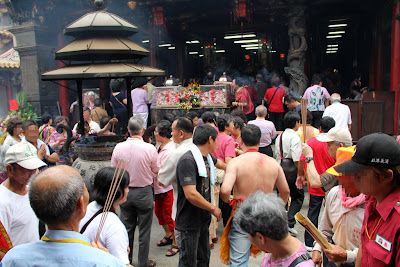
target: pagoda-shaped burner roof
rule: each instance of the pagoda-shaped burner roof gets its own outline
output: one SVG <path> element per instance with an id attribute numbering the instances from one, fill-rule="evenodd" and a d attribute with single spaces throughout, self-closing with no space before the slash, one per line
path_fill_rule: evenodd
<path id="1" fill-rule="evenodd" d="M 101 58 L 106 60 L 111 59 L 115 60 L 120 59 L 142 58 L 149 55 L 149 51 L 143 47 L 124 37 L 95 37 L 91 38 L 87 38 L 75 40 L 63 48 L 56 52 L 56 60 L 75 60 L 79 61 L 94 60 Z"/>
<path id="2" fill-rule="evenodd" d="M 99 36 L 103 35 L 122 36 L 130 36 L 138 32 L 138 28 L 134 25 L 120 17 L 114 14 L 109 13 L 104 11 L 99 11 L 86 14 L 65 28 L 64 33 L 68 35 L 76 37 L 83 36 L 93 35 Z"/>
<path id="3" fill-rule="evenodd" d="M 41 78 L 43 80 L 61 80 L 84 79 L 118 78 L 129 77 L 140 77 L 157 76 L 161 76 L 166 75 L 164 71 L 159 69 L 141 65 L 127 62 L 123 62 L 119 63 L 117 62 L 115 63 L 85 64 L 81 65 L 72 65 L 64 67 L 54 70 L 42 73 Z"/>

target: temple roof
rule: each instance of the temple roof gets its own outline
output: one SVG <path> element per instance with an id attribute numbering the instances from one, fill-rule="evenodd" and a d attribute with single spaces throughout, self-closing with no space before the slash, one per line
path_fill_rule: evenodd
<path id="1" fill-rule="evenodd" d="M 94 34 L 97 36 L 106 35 L 123 36 L 127 37 L 132 35 L 138 32 L 138 28 L 134 25 L 120 17 L 114 14 L 109 13 L 104 11 L 99 11 L 86 14 L 66 27 L 64 31 L 65 35 L 70 35 L 75 37 L 92 35 Z"/>
<path id="2" fill-rule="evenodd" d="M 18 52 L 11 48 L 11 49 L 1 55 L 0 56 L 0 67 L 3 68 L 19 68 L 20 66 L 20 58 Z"/>

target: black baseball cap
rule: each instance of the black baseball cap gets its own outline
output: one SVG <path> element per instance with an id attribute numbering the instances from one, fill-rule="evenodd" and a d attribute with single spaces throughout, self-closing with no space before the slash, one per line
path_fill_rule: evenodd
<path id="1" fill-rule="evenodd" d="M 356 146 L 354 155 L 350 160 L 343 163 L 334 167 L 334 168 L 338 173 L 347 174 L 353 174 L 363 170 L 368 167 L 386 168 L 390 168 L 395 166 L 400 165 L 400 146 L 393 137 L 383 133 L 374 133 L 369 135 L 362 137 L 358 142 Z"/>

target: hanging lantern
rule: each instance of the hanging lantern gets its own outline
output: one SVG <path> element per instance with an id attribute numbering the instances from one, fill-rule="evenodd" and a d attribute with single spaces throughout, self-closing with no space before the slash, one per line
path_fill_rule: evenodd
<path id="1" fill-rule="evenodd" d="M 234 8 L 235 16 L 235 20 L 238 20 L 247 18 L 247 0 L 233 0 L 234 2 Z"/>
<path id="2" fill-rule="evenodd" d="M 154 25 L 163 25 L 164 23 L 163 11 L 163 7 L 159 6 L 152 8 L 154 23 Z"/>

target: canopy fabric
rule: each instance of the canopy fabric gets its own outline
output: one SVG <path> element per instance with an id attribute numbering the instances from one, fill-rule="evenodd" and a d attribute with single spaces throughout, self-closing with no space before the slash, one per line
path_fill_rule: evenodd
<path id="1" fill-rule="evenodd" d="M 120 62 L 116 63 L 104 63 L 94 64 L 76 65 L 72 65 L 46 72 L 41 75 L 41 80 L 66 80 L 89 79 L 112 78 L 136 77 L 157 76 L 164 76 L 165 72 L 159 69 L 150 67 L 128 62 Z"/>
<path id="2" fill-rule="evenodd" d="M 0 67 L 3 68 L 19 68 L 20 66 L 20 58 L 18 52 L 11 48 L 11 49 L 1 55 L 0 56 Z"/>

